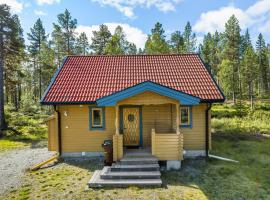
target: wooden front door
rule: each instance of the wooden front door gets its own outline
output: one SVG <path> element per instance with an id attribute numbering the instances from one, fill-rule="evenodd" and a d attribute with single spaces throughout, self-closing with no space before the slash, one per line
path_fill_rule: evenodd
<path id="1" fill-rule="evenodd" d="M 129 107 L 127 108 L 123 108 L 123 138 L 124 146 L 138 146 L 140 143 L 140 109 L 137 107 Z"/>

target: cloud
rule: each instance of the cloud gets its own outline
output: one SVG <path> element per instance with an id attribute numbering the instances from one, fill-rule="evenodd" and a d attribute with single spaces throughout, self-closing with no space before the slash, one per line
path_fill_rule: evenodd
<path id="1" fill-rule="evenodd" d="M 269 36 L 270 36 L 270 20 L 267 21 L 258 28 L 259 31 Z"/>
<path id="2" fill-rule="evenodd" d="M 20 2 L 16 0 L 0 0 L 0 4 L 5 4 L 9 6 L 10 6 L 12 12 L 19 13 L 22 11 L 24 6 L 23 3 Z"/>
<path id="3" fill-rule="evenodd" d="M 47 15 L 47 13 L 41 10 L 34 10 L 34 13 L 39 16 L 43 16 Z"/>
<path id="4" fill-rule="evenodd" d="M 90 1 L 96 2 L 103 6 L 110 6 L 115 8 L 126 16 L 130 18 L 135 18 L 136 16 L 134 12 L 134 9 L 139 6 L 139 7 L 146 8 L 156 7 L 159 10 L 165 13 L 170 11 L 174 11 L 175 9 L 176 4 L 183 0 L 92 0 Z"/>
<path id="5" fill-rule="evenodd" d="M 42 5 L 46 4 L 51 5 L 56 3 L 60 3 L 61 0 L 36 0 L 38 5 Z"/>
<path id="6" fill-rule="evenodd" d="M 261 30 L 266 32 L 267 27 L 269 27 L 266 21 L 269 20 L 270 14 L 270 0 L 260 0 L 255 3 L 249 7 L 245 10 L 236 7 L 232 5 L 226 7 L 222 7 L 218 9 L 205 12 L 201 14 L 199 19 L 195 22 L 194 29 L 197 33 L 205 33 L 210 32 L 212 33 L 216 31 L 224 31 L 225 27 L 225 24 L 233 13 L 237 18 L 242 30 L 247 28 L 257 30 Z M 269 28 L 268 31 L 269 33 Z"/>
<path id="7" fill-rule="evenodd" d="M 268 0 L 262 0 L 260 1 L 259 1 L 253 5 L 248 8 L 246 12 L 251 16 L 256 16 L 265 14 L 270 11 L 270 1 Z"/>
<path id="8" fill-rule="evenodd" d="M 126 35 L 126 37 L 128 41 L 133 43 L 136 44 L 137 48 L 144 48 L 144 45 L 147 39 L 147 35 L 144 33 L 139 29 L 135 27 L 133 27 L 127 24 L 119 23 L 103 23 L 108 26 L 109 31 L 112 33 L 114 33 L 115 28 L 119 25 L 122 27 Z M 92 30 L 93 31 L 99 30 L 99 25 L 95 25 L 89 26 L 79 25 L 76 31 L 76 32 L 80 33 L 85 32 L 90 41 L 88 42 L 91 42 L 91 39 L 93 36 Z"/>
<path id="9" fill-rule="evenodd" d="M 253 23 L 251 19 L 245 12 L 238 8 L 236 8 L 232 6 L 227 6 L 229 7 L 223 7 L 217 10 L 211 11 L 209 11 L 200 15 L 200 19 L 196 22 L 194 26 L 194 30 L 197 32 L 204 32 L 202 33 L 211 32 L 215 32 L 216 30 L 220 31 L 224 31 L 225 27 L 225 24 L 232 15 L 235 15 L 239 21 L 241 28 L 246 28 L 249 24 Z"/>

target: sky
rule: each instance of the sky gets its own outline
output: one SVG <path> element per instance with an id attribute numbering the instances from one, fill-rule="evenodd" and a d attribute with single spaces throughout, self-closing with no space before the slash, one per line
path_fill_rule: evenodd
<path id="1" fill-rule="evenodd" d="M 77 19 L 78 23 L 76 33 L 85 32 L 91 41 L 92 30 L 98 30 L 99 24 L 106 24 L 112 33 L 117 25 L 122 26 L 129 42 L 135 43 L 138 47 L 143 48 L 148 35 L 156 22 L 162 23 L 165 32 L 168 36 L 174 31 L 179 30 L 182 32 L 187 21 L 191 23 L 193 30 L 196 34 L 198 43 L 203 40 L 203 35 L 208 32 L 223 31 L 225 23 L 231 15 L 235 14 L 240 23 L 243 34 L 248 27 L 254 44 L 259 33 L 262 32 L 267 42 L 270 43 L 270 0 L 182 0 L 0 0 L 0 3 L 6 3 L 11 7 L 12 13 L 17 14 L 20 18 L 27 44 L 28 43 L 26 34 L 30 29 L 38 18 L 42 20 L 47 33 L 52 31 L 53 23 L 57 22 L 57 15 L 67 9 L 71 12 L 72 17 Z"/>

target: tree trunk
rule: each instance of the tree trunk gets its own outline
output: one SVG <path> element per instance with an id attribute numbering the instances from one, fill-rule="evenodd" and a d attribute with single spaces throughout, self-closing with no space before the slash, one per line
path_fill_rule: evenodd
<path id="1" fill-rule="evenodd" d="M 5 120 L 4 105 L 4 62 L 3 57 L 4 59 L 3 52 L 3 47 L 4 45 L 3 40 L 3 36 L 4 35 L 0 34 L 0 129 L 3 130 L 7 128 L 7 125 Z M 2 33 L 2 27 L 0 30 Z M 0 131 L 0 136 L 2 135 Z"/>
<path id="2" fill-rule="evenodd" d="M 41 100 L 42 90 L 41 91 L 42 83 L 41 77 L 42 79 L 41 68 L 40 63 L 38 64 L 39 74 L 39 100 Z"/>
<path id="3" fill-rule="evenodd" d="M 254 107 L 253 96 L 253 84 L 251 81 L 250 86 L 250 103 L 251 109 L 252 111 Z"/>
<path id="4" fill-rule="evenodd" d="M 22 91 L 21 87 L 21 83 L 19 83 L 18 86 L 18 106 L 20 109 L 21 101 Z"/>

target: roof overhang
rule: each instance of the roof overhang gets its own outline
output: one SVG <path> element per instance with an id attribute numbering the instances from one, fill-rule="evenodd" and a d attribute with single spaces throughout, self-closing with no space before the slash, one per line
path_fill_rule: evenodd
<path id="1" fill-rule="evenodd" d="M 104 97 L 97 99 L 96 102 L 98 106 L 114 106 L 120 101 L 146 91 L 154 92 L 161 95 L 174 99 L 179 101 L 181 105 L 198 105 L 200 102 L 200 98 L 190 95 L 180 91 L 175 90 L 170 88 L 150 81 L 146 81 L 120 91 Z"/>

